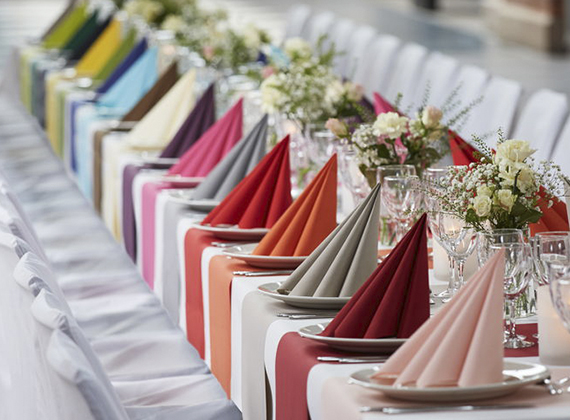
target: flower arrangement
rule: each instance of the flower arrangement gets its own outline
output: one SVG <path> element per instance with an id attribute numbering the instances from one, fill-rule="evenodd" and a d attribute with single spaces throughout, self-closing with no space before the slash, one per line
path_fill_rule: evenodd
<path id="1" fill-rule="evenodd" d="M 167 19 L 182 15 L 185 8 L 192 8 L 197 7 L 195 1 L 196 0 L 129 0 L 124 3 L 122 8 L 130 16 L 136 16 L 141 18 L 151 25 L 158 26 L 162 25 Z"/>
<path id="2" fill-rule="evenodd" d="M 535 151 L 530 146 L 528 142 L 523 140 L 505 140 L 499 131 L 497 150 L 493 152 L 481 139 L 475 139 L 480 150 L 478 161 L 462 167 L 453 167 L 441 181 L 441 187 L 429 192 L 438 199 L 441 209 L 460 215 L 470 225 L 480 231 L 490 229 L 511 228 L 524 229 L 531 223 L 536 223 L 543 216 L 538 204 L 544 199 L 551 205 L 556 193 L 561 187 L 562 175 L 559 167 L 549 162 L 542 162 L 535 167 L 532 155 Z"/>
<path id="3" fill-rule="evenodd" d="M 291 38 L 286 41 L 282 50 L 273 50 L 269 57 L 271 62 L 263 71 L 265 78 L 261 85 L 262 101 L 262 106 L 265 112 L 272 113 L 280 113 L 289 119 L 297 121 L 303 126 L 312 123 L 323 123 L 330 117 L 344 118 L 362 115 L 365 113 L 359 102 L 363 96 L 363 90 L 361 86 L 350 82 L 342 82 L 334 73 L 332 69 L 332 63 L 337 54 L 333 43 L 328 49 L 323 48 L 325 37 L 321 37 L 314 50 L 308 43 L 300 38 Z"/>

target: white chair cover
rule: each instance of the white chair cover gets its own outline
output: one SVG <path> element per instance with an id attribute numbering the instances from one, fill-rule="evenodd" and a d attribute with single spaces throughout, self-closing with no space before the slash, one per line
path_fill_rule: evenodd
<path id="1" fill-rule="evenodd" d="M 568 100 L 566 95 L 546 89 L 542 89 L 533 93 L 525 104 L 517 121 L 512 138 L 528 140 L 533 148 L 537 150 L 533 156 L 537 161 L 550 159 L 557 139 L 563 124 L 568 114 Z"/>
<path id="2" fill-rule="evenodd" d="M 300 36 L 307 39 L 308 31 L 304 28 L 308 27 L 307 23 L 309 18 L 311 14 L 311 8 L 304 4 L 299 4 L 291 7 L 288 12 L 287 16 L 287 20 L 285 32 L 285 38 L 298 37 Z"/>
<path id="3" fill-rule="evenodd" d="M 428 55 L 428 50 L 424 47 L 418 44 L 410 43 L 404 46 L 399 52 L 392 70 L 392 75 L 386 90 L 383 96 L 392 103 L 400 92 L 403 96 L 400 107 L 404 110 L 413 104 L 416 91 L 423 66 Z"/>
<path id="4" fill-rule="evenodd" d="M 332 67 L 337 74 L 342 74 L 342 70 L 345 60 L 345 58 L 348 53 L 348 48 L 351 34 L 355 31 L 356 25 L 351 20 L 343 18 L 336 21 L 333 25 L 330 30 L 331 39 L 334 44 L 337 51 L 343 54 L 336 57 Z"/>
<path id="5" fill-rule="evenodd" d="M 396 58 L 399 49 L 402 43 L 397 37 L 390 35 L 380 35 L 371 43 L 369 52 L 362 61 L 362 65 L 357 66 L 356 72 L 354 76 L 354 81 L 361 84 L 365 89 L 366 94 L 370 96 L 374 92 L 378 92 L 384 95 L 388 88 L 388 84 Z"/>
<path id="6" fill-rule="evenodd" d="M 309 19 L 307 23 L 308 27 L 308 41 L 311 45 L 316 46 L 320 37 L 324 35 L 327 35 L 334 22 L 335 18 L 335 14 L 329 11 L 325 11 L 317 14 L 313 16 Z"/>
<path id="7" fill-rule="evenodd" d="M 365 25 L 366 26 L 359 26 L 350 37 L 348 51 L 344 59 L 343 65 L 341 69 L 341 75 L 349 79 L 354 80 L 354 77 L 358 71 L 359 66 L 365 65 L 365 57 L 368 57 L 370 46 L 378 32 L 373 27 Z"/>
<path id="8" fill-rule="evenodd" d="M 457 74 L 459 66 L 457 60 L 441 53 L 437 52 L 433 52 L 429 56 L 423 68 L 413 100 L 413 111 L 419 108 L 422 104 L 426 91 L 429 88 L 428 106 L 430 104 L 439 107 L 443 106 L 456 83 Z M 405 96 L 402 100 L 407 104 Z"/>
<path id="9" fill-rule="evenodd" d="M 556 145 L 552 155 L 552 160 L 561 167 L 562 172 L 566 175 L 570 177 L 570 159 L 568 159 L 568 152 L 570 149 L 570 117 L 566 122 L 566 123 L 556 143 Z M 568 207 L 570 210 L 570 205 Z"/>

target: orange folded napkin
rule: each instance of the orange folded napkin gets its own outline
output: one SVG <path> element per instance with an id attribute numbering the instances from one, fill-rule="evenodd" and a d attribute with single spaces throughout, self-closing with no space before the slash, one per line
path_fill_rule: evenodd
<path id="1" fill-rule="evenodd" d="M 378 115 L 384 113 L 390 112 L 394 112 L 394 109 L 392 105 L 378 93 L 374 91 L 373 95 L 374 99 L 374 110 L 377 116 Z"/>
<path id="2" fill-rule="evenodd" d="M 313 180 L 287 210 L 265 236 L 253 251 L 253 255 L 292 256 L 307 256 L 336 228 L 337 193 L 337 158 L 336 153 L 319 172 Z"/>
<path id="3" fill-rule="evenodd" d="M 168 172 L 169 175 L 180 175 L 186 177 L 205 177 L 242 137 L 243 123 L 243 99 L 240 99 L 232 108 L 203 134 L 181 157 L 178 163 L 172 166 Z"/>
<path id="4" fill-rule="evenodd" d="M 287 136 L 277 144 L 241 182 L 232 190 L 222 202 L 207 215 L 201 224 L 220 225 L 237 225 L 241 228 L 258 228 L 262 227 L 271 228 L 292 203 L 291 192 L 291 176 L 289 152 L 289 136 Z"/>
<path id="5" fill-rule="evenodd" d="M 372 378 L 377 381 L 396 385 L 423 387 L 436 387 L 453 386 L 466 387 L 501 382 L 503 378 L 503 299 L 504 251 L 496 253 L 466 284 L 454 298 L 413 334 L 407 342 L 394 353 Z"/>
<path id="6" fill-rule="evenodd" d="M 478 151 L 472 146 L 464 140 L 456 133 L 451 130 L 448 131 L 450 148 L 454 165 L 460 166 L 463 165 L 467 165 L 478 160 L 475 155 Z"/>
<path id="7" fill-rule="evenodd" d="M 351 297 L 377 267 L 377 254 L 379 219 L 379 192 L 380 188 L 378 184 L 368 196 L 307 258 L 287 279 L 278 289 L 279 293 L 297 296 L 335 297 Z"/>
<path id="8" fill-rule="evenodd" d="M 407 338 L 417 330 L 429 317 L 430 313 L 427 245 L 426 214 L 424 214 L 370 276 L 322 333 L 323 336 L 355 338 L 383 338 L 390 337 Z"/>

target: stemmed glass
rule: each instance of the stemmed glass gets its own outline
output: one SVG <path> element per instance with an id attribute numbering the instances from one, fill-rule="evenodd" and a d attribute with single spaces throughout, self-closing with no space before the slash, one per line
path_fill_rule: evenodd
<path id="1" fill-rule="evenodd" d="M 491 246 L 493 245 L 505 243 L 524 243 L 524 237 L 522 229 L 507 228 L 502 229 L 496 229 L 491 231 L 479 233 L 479 239 L 477 249 L 478 266 L 481 267 L 485 264 L 493 252 L 492 253 Z"/>
<path id="2" fill-rule="evenodd" d="M 382 181 L 381 192 L 382 204 L 386 209 L 391 217 L 397 221 L 396 230 L 397 241 L 400 241 L 409 228 L 410 223 L 413 217 L 413 213 L 420 208 L 422 200 L 422 194 L 419 187 L 419 178 L 416 176 L 385 176 Z"/>
<path id="3" fill-rule="evenodd" d="M 548 284 L 549 274 L 549 265 L 552 263 L 559 263 L 564 264 L 570 260 L 570 232 L 564 231 L 539 232 L 531 241 L 534 265 L 539 284 L 543 285 Z"/>
<path id="4" fill-rule="evenodd" d="M 460 217 L 454 213 L 444 212 L 438 212 L 438 225 L 440 242 L 448 254 L 454 258 L 457 269 L 457 281 L 454 288 L 457 290 L 463 286 L 464 282 L 464 270 L 465 262 L 474 249 L 477 243 L 477 232 Z"/>
<path id="5" fill-rule="evenodd" d="M 402 164 L 400 165 L 387 165 L 381 166 L 377 168 L 377 181 L 381 186 L 385 177 L 392 176 L 404 177 L 417 176 L 415 166 L 411 165 Z"/>
<path id="6" fill-rule="evenodd" d="M 504 280 L 504 295 L 508 311 L 508 315 L 505 326 L 506 331 L 504 347 L 510 349 L 515 349 L 531 347 L 535 344 L 525 340 L 516 334 L 516 323 L 515 306 L 516 300 L 528 287 L 531 276 L 532 253 L 530 245 L 523 242 L 514 242 L 510 243 L 496 243 L 491 245 L 490 248 L 493 252 L 504 250 L 505 263 Z"/>
<path id="7" fill-rule="evenodd" d="M 337 151 L 339 159 L 339 168 L 342 181 L 346 187 L 348 187 L 352 195 L 354 206 L 356 206 L 362 202 L 370 192 L 371 190 L 366 178 L 362 173 L 358 165 L 356 157 L 356 152 L 347 145 L 337 144 Z"/>

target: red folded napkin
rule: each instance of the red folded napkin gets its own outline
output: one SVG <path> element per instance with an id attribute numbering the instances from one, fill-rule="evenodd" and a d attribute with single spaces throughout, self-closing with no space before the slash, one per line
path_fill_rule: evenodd
<path id="1" fill-rule="evenodd" d="M 426 214 L 424 214 L 359 289 L 322 333 L 322 335 L 332 337 L 365 338 L 381 338 L 390 337 L 407 338 L 417 330 L 430 316 L 427 247 Z"/>
<path id="2" fill-rule="evenodd" d="M 378 115 L 384 113 L 390 112 L 394 112 L 395 111 L 392 105 L 378 93 L 374 91 L 373 95 L 374 99 L 374 110 L 377 116 Z"/>
<path id="3" fill-rule="evenodd" d="M 337 158 L 336 153 L 319 172 L 313 180 L 265 236 L 253 251 L 253 255 L 296 256 L 307 256 L 336 228 L 337 193 Z"/>
<path id="4" fill-rule="evenodd" d="M 548 207 L 548 200 L 544 199 L 542 187 L 539 193 L 541 199 L 539 202 L 539 207 L 543 214 L 540 220 L 536 223 L 530 225 L 531 235 L 534 235 L 541 232 L 558 231 L 570 231 L 566 204 L 562 201 L 556 198 L 552 199 L 553 203 L 552 207 Z"/>
<path id="5" fill-rule="evenodd" d="M 291 192 L 291 174 L 289 156 L 289 135 L 282 139 L 260 162 L 228 195 L 219 205 L 210 212 L 202 222 L 202 224 L 219 225 L 237 225 L 241 228 L 258 228 L 262 227 L 271 228 L 292 203 Z"/>
<path id="6" fill-rule="evenodd" d="M 243 99 L 240 99 L 230 110 L 204 133 L 182 156 L 177 164 L 171 167 L 167 174 L 174 175 L 180 175 L 186 177 L 205 177 L 210 171 L 242 137 L 243 123 Z"/>
<path id="7" fill-rule="evenodd" d="M 454 165 L 460 166 L 461 165 L 468 165 L 479 160 L 474 155 L 478 151 L 464 140 L 456 133 L 451 130 L 448 131 L 450 148 Z"/>

